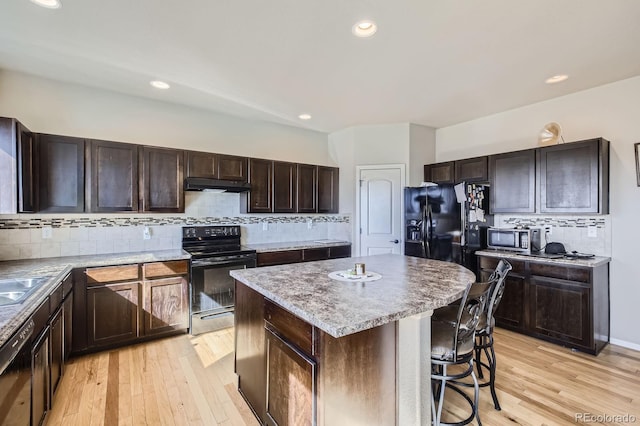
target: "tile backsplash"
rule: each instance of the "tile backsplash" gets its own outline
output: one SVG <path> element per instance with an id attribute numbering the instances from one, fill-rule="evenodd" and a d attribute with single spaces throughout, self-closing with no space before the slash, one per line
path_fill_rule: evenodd
<path id="1" fill-rule="evenodd" d="M 243 244 L 305 240 L 330 239 L 351 240 L 350 216 L 346 215 L 277 215 L 248 215 L 240 213 L 240 194 L 206 192 L 186 192 L 185 197 L 185 214 L 150 215 L 133 213 L 129 214 L 74 214 L 58 215 L 28 214 L 0 216 L 0 260 L 5 260 L 127 252 L 135 252 L 151 250 L 176 249 L 181 248 L 181 227 L 188 225 L 205 225 L 232 224 L 241 226 Z M 150 227 L 151 239 L 143 240 L 144 227 Z M 51 227 L 51 238 L 43 238 L 43 228 Z"/>
<path id="2" fill-rule="evenodd" d="M 561 215 L 550 216 L 530 215 L 526 216 L 502 215 L 495 215 L 494 220 L 495 226 L 500 227 L 528 226 L 537 227 L 551 226 L 552 230 L 547 242 L 562 242 L 567 251 L 575 251 L 594 254 L 600 256 L 611 256 L 611 219 L 609 215 L 588 216 L 578 215 Z"/>

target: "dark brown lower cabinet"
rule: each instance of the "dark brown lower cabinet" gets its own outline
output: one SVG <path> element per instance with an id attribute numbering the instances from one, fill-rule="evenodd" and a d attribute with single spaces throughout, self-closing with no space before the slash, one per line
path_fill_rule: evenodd
<path id="1" fill-rule="evenodd" d="M 179 329 L 188 329 L 189 319 L 188 286 L 188 282 L 186 278 L 181 276 L 162 279 L 149 280 L 143 281 L 143 302 L 144 334 L 147 335 L 159 334 Z"/>
<path id="2" fill-rule="evenodd" d="M 266 416 L 266 424 L 271 426 L 282 425 L 316 425 L 316 380 L 317 364 L 313 359 L 268 327 L 266 331 L 267 393 Z"/>
<path id="3" fill-rule="evenodd" d="M 38 337 L 32 347 L 32 377 L 31 381 L 32 385 L 31 394 L 31 416 L 32 420 L 31 424 L 37 426 L 42 424 L 45 418 L 49 408 L 50 387 L 49 386 L 49 330 L 48 326 Z"/>
<path id="4" fill-rule="evenodd" d="M 88 342 L 89 346 L 102 346 L 130 341 L 138 338 L 139 320 L 138 316 L 139 298 L 139 281 L 113 284 L 88 288 L 86 292 L 87 298 Z"/>
<path id="5" fill-rule="evenodd" d="M 72 350 L 73 328 L 73 293 L 69 293 L 66 297 L 63 303 L 63 329 L 64 339 L 63 354 L 63 358 L 65 362 L 69 359 L 70 354 Z"/>
<path id="6" fill-rule="evenodd" d="M 61 380 L 63 372 L 64 358 L 64 319 L 63 321 L 64 309 L 62 305 L 54 314 L 50 320 L 49 331 L 50 361 L 50 399 L 52 402 L 54 394 L 57 390 Z"/>
<path id="7" fill-rule="evenodd" d="M 351 257 L 351 244 L 347 245 L 290 250 L 266 252 L 261 252 L 257 254 L 257 266 L 266 266 L 311 261 L 323 260 L 339 258 Z"/>
<path id="8" fill-rule="evenodd" d="M 359 424 L 380 425 L 395 424 L 397 407 L 396 364 L 396 324 L 392 323 L 339 338 L 328 335 L 240 282 L 236 281 L 235 334 L 235 370 L 238 377 L 238 389 L 262 425 L 334 425 L 351 424 L 356 418 Z"/>
<path id="9" fill-rule="evenodd" d="M 523 261 L 506 258 L 514 267 L 515 273 L 509 272 L 504 294 L 495 316 L 496 325 L 519 332 L 596 355 L 609 341 L 610 332 L 609 323 L 609 264 L 592 267 L 564 264 L 551 264 L 533 261 Z M 497 264 L 500 258 L 480 256 L 481 277 L 486 280 Z"/>

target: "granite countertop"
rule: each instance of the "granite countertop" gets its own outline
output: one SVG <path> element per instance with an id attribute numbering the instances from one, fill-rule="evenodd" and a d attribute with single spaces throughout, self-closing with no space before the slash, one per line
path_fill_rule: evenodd
<path id="1" fill-rule="evenodd" d="M 468 284 L 475 281 L 475 275 L 467 269 L 454 263 L 390 254 L 291 264 L 231 271 L 231 276 L 275 302 L 304 320 L 337 338 L 398 320 L 416 314 L 427 312 L 446 305 L 460 298 Z M 337 281 L 327 277 L 330 272 L 351 269 L 356 262 L 365 263 L 367 272 L 377 272 L 383 276 L 380 280 L 363 283 Z"/>
<path id="2" fill-rule="evenodd" d="M 348 245 L 352 243 L 348 241 L 329 239 L 319 239 L 317 240 L 296 241 L 286 242 L 263 243 L 257 244 L 251 244 L 244 246 L 250 249 L 256 250 L 256 252 L 268 252 L 305 249 L 312 248 L 317 248 Z"/>
<path id="3" fill-rule="evenodd" d="M 503 250 L 493 250 L 488 249 L 475 252 L 476 255 L 499 258 L 502 258 L 533 262 L 566 266 L 593 267 L 601 266 L 610 262 L 612 258 L 608 257 L 596 256 L 591 258 L 583 259 L 569 259 L 565 258 L 553 259 L 548 258 L 525 255 L 520 254 Z"/>
<path id="4" fill-rule="evenodd" d="M 20 304 L 0 306 L 0 347 L 4 344 L 19 327 L 33 314 L 37 308 L 46 298 L 54 288 L 72 269 L 90 267 L 173 260 L 189 259 L 190 255 L 181 249 L 177 250 L 165 250 L 161 251 L 107 254 L 85 256 L 63 257 L 8 261 L 0 262 L 0 279 L 46 277 L 50 278 Z"/>

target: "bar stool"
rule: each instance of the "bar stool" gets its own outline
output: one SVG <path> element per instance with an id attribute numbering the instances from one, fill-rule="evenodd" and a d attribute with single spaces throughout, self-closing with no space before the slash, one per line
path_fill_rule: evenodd
<path id="1" fill-rule="evenodd" d="M 495 323 L 494 315 L 496 311 L 504 292 L 505 286 L 505 279 L 508 273 L 512 268 L 511 264 L 502 258 L 488 280 L 492 285 L 489 301 L 480 317 L 476 330 L 474 352 L 475 350 L 475 361 L 479 379 L 484 379 L 483 368 L 486 368 L 489 372 L 489 380 L 478 384 L 481 388 L 489 385 L 495 409 L 499 411 L 501 410 L 495 389 L 496 363 L 493 334 Z M 487 361 L 482 361 L 482 353 L 484 353 Z"/>
<path id="2" fill-rule="evenodd" d="M 474 371 L 473 363 L 474 357 L 475 333 L 481 315 L 484 310 L 492 284 L 488 282 L 480 283 L 476 282 L 469 285 L 465 291 L 455 312 L 455 316 L 443 314 L 432 318 L 431 333 L 432 394 L 431 398 L 432 410 L 432 421 L 434 425 L 448 424 L 457 425 L 465 425 L 476 419 L 481 426 L 478 410 L 479 388 Z M 471 408 L 471 413 L 468 418 L 456 423 L 441 423 L 445 392 L 447 388 L 456 392 L 468 402 Z M 469 376 L 473 379 L 474 393 L 473 401 L 459 386 L 472 386 L 461 381 Z M 460 372 L 448 373 L 448 367 L 463 366 L 464 370 Z M 455 311 L 449 306 L 445 308 L 447 312 Z"/>

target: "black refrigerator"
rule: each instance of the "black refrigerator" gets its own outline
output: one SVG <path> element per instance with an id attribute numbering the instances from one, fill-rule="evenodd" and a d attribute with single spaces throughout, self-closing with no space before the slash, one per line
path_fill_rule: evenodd
<path id="1" fill-rule="evenodd" d="M 486 228 L 493 224 L 493 217 L 488 214 L 489 196 L 489 186 L 484 184 L 462 183 L 457 185 L 431 184 L 426 186 L 405 188 L 405 255 L 428 258 L 459 263 L 477 273 L 477 260 L 474 252 L 486 247 Z"/>

